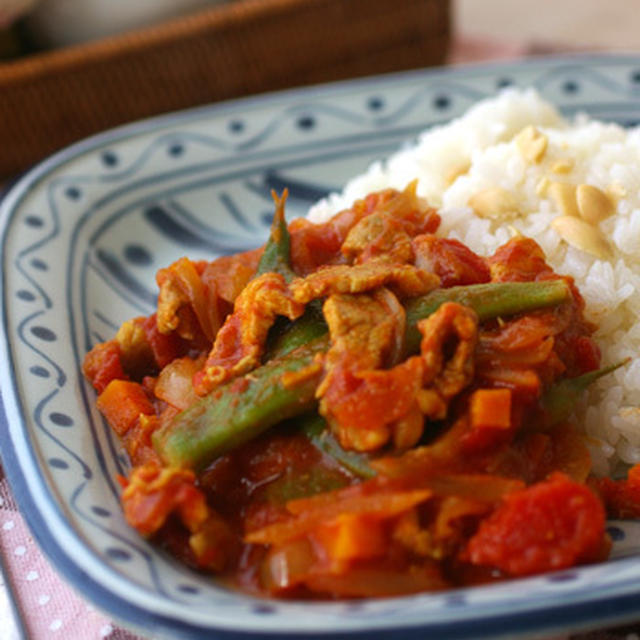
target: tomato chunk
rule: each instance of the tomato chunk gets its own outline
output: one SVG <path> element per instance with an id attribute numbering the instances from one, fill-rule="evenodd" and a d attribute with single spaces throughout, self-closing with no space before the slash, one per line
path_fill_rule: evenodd
<path id="1" fill-rule="evenodd" d="M 487 261 L 476 254 L 463 244 L 455 239 L 438 238 L 432 235 L 421 235 L 414 238 L 412 244 L 415 254 L 416 265 L 440 276 L 443 287 L 481 283 L 490 281 L 491 276 Z"/>
<path id="2" fill-rule="evenodd" d="M 97 345 L 86 355 L 83 365 L 83 372 L 98 392 L 102 393 L 110 382 L 115 379 L 121 379 L 126 378 L 120 359 L 120 349 L 118 344 L 114 339 Z"/>
<path id="3" fill-rule="evenodd" d="M 597 489 L 605 503 L 608 512 L 611 517 L 623 519 L 640 517 L 640 464 L 637 464 L 628 471 L 627 479 L 617 480 L 606 478 L 593 479 L 593 484 Z"/>
<path id="4" fill-rule="evenodd" d="M 156 314 L 153 314 L 143 322 L 143 327 L 157 366 L 161 369 L 167 365 L 176 358 L 182 355 L 182 343 L 180 337 L 174 333 L 168 334 L 164 334 L 160 332 L 157 325 Z"/>
<path id="5" fill-rule="evenodd" d="M 555 473 L 548 480 L 523 490 L 505 496 L 502 504 L 488 519 L 484 521 L 469 542 L 466 552 L 472 564 L 493 566 L 513 576 L 523 576 L 572 566 L 577 563 L 596 559 L 604 543 L 605 525 L 605 513 L 601 502 L 590 489 L 571 480 L 563 474 Z"/>

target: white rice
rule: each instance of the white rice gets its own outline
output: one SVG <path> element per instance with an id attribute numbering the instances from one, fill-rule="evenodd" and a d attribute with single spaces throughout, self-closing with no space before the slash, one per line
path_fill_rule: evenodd
<path id="1" fill-rule="evenodd" d="M 418 178 L 418 193 L 439 209 L 443 220 L 438 234 L 459 239 L 480 255 L 489 255 L 512 236 L 508 224 L 536 240 L 546 253 L 547 259 L 557 272 L 573 276 L 586 302 L 586 317 L 600 326 L 595 336 L 603 355 L 603 364 L 612 364 L 630 355 L 632 363 L 596 383 L 575 416 L 588 435 L 596 474 L 614 473 L 620 463 L 633 464 L 640 461 L 640 322 L 640 242 L 640 128 L 626 129 L 614 124 L 593 121 L 582 114 L 570 123 L 534 91 L 509 89 L 494 98 L 480 102 L 459 119 L 424 132 L 413 147 L 397 152 L 385 162 L 374 163 L 366 173 L 351 180 L 341 194 L 334 194 L 312 207 L 308 218 L 319 223 L 368 193 L 387 187 L 404 188 L 409 181 Z M 614 254 L 608 262 L 565 244 L 549 223 L 561 213 L 549 195 L 538 196 L 536 188 L 543 177 L 553 181 L 591 184 L 605 191 L 617 191 L 617 213 L 598 225 L 610 240 Z M 513 193 L 523 215 L 506 223 L 478 217 L 467 204 L 471 196 L 484 189 L 499 186 Z M 526 162 L 513 139 L 526 125 L 533 125 L 548 138 L 548 149 L 540 163 Z M 560 160 L 571 160 L 574 166 L 568 174 L 556 175 L 551 168 Z M 451 183 L 451 174 L 468 163 L 470 168 Z"/>

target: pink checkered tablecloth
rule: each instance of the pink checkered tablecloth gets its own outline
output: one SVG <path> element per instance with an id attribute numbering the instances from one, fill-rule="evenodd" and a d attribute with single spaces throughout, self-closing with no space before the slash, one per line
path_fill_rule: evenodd
<path id="1" fill-rule="evenodd" d="M 23 634 L 31 640 L 59 639 L 72 640 L 137 640 L 139 636 L 134 635 L 119 627 L 91 604 L 85 601 L 60 578 L 39 550 L 18 509 L 3 471 L 0 466 L 0 551 L 24 627 Z M 0 640 L 18 640 L 21 636 L 13 630 L 11 603 L 7 589 L 0 586 Z"/>

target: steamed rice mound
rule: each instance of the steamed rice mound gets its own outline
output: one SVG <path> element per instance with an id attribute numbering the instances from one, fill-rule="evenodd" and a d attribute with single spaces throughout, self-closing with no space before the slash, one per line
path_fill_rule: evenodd
<path id="1" fill-rule="evenodd" d="M 535 239 L 545 252 L 548 262 L 557 272 L 573 276 L 586 302 L 586 317 L 600 327 L 594 336 L 602 351 L 602 364 L 609 365 L 631 356 L 632 362 L 593 385 L 574 419 L 587 433 L 596 474 L 615 474 L 619 465 L 640 463 L 640 327 L 640 243 L 640 128 L 626 129 L 614 124 L 599 122 L 582 115 L 569 122 L 533 90 L 523 91 L 508 89 L 496 97 L 481 102 L 450 124 L 425 131 L 413 146 L 371 166 L 366 173 L 350 181 L 343 191 L 315 204 L 308 217 L 319 223 L 370 192 L 388 187 L 403 188 L 412 180 L 418 178 L 418 193 L 439 209 L 443 222 L 437 234 L 458 239 L 481 255 L 490 255 L 517 232 Z M 552 225 L 552 221 L 563 214 L 548 187 L 552 182 L 593 185 L 608 195 L 616 212 L 596 225 L 609 241 L 611 253 L 605 259 L 567 244 Z M 517 214 L 497 219 L 482 217 L 469 205 L 475 194 L 497 187 L 511 194 Z M 526 157 L 517 136 L 530 124 L 547 140 L 544 152 L 536 161 Z"/>

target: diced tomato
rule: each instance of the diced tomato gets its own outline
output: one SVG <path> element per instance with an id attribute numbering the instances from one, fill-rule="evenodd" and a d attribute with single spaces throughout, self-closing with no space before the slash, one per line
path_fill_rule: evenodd
<path id="1" fill-rule="evenodd" d="M 484 349 L 508 353 L 524 351 L 528 352 L 536 348 L 550 337 L 567 328 L 569 319 L 561 319 L 552 311 L 550 312 L 539 312 L 525 315 L 505 323 L 498 329 L 494 331 L 487 331 L 483 333 L 482 340 Z"/>
<path id="2" fill-rule="evenodd" d="M 598 497 L 586 486 L 573 481 L 563 474 L 555 472 L 548 480 L 506 496 L 502 504 L 489 518 L 482 522 L 477 532 L 470 540 L 465 554 L 472 564 L 493 566 L 512 576 L 529 575 L 572 566 L 578 562 L 594 561 L 601 551 L 605 534 L 605 511 Z"/>
<path id="3" fill-rule="evenodd" d="M 334 372 L 336 384 L 331 387 L 325 397 L 337 422 L 351 429 L 376 429 L 400 419 L 407 414 L 420 387 L 423 369 L 421 359 L 416 357 L 408 360 L 389 370 L 377 370 L 351 373 L 348 368 Z"/>
<path id="4" fill-rule="evenodd" d="M 295 219 L 289 224 L 290 240 L 290 253 L 292 265 L 297 274 L 305 275 L 314 271 L 321 265 L 334 262 L 341 257 L 340 248 L 351 228 L 361 219 L 370 213 L 374 205 L 363 200 L 354 203 L 353 207 L 337 214 L 328 222 L 321 224 L 314 224 L 304 218 Z"/>
<path id="5" fill-rule="evenodd" d="M 629 470 L 628 474 L 626 479 L 616 481 L 606 477 L 602 478 L 593 479 L 592 483 L 601 496 L 606 506 L 607 512 L 611 517 L 623 519 L 632 518 L 640 518 L 640 464 L 637 464 Z"/>
<path id="6" fill-rule="evenodd" d="M 490 271 L 486 261 L 460 242 L 454 239 L 439 238 L 432 235 L 420 235 L 413 239 L 412 244 L 414 250 L 416 266 L 440 276 L 443 287 L 489 282 L 491 278 Z"/>
<path id="7" fill-rule="evenodd" d="M 591 337 L 582 335 L 576 338 L 574 342 L 574 351 L 576 364 L 580 373 L 584 373 L 595 370 L 600 366 L 601 354 L 599 347 Z"/>
<path id="8" fill-rule="evenodd" d="M 151 347 L 156 364 L 161 370 L 173 360 L 181 355 L 183 350 L 183 344 L 181 339 L 176 333 L 166 334 L 161 333 L 158 329 L 156 319 L 156 314 L 153 314 L 144 321 L 143 326 L 147 339 Z"/>
<path id="9" fill-rule="evenodd" d="M 263 248 L 252 250 L 228 256 L 222 256 L 207 264 L 202 271 L 201 278 L 205 289 L 209 291 L 208 300 L 213 301 L 216 295 L 231 305 L 254 274 L 263 251 Z"/>
<path id="10" fill-rule="evenodd" d="M 539 276 L 553 273 L 551 267 L 546 263 L 544 253 L 538 244 L 532 238 L 516 237 L 497 249 L 493 256 L 488 259 L 491 275 L 491 280 L 495 282 L 518 281 L 522 282 L 536 280 Z"/>
<path id="11" fill-rule="evenodd" d="M 120 349 L 116 340 L 112 340 L 96 345 L 86 356 L 83 363 L 83 373 L 89 379 L 96 390 L 101 394 L 109 383 L 115 379 L 126 379 L 127 377 L 123 370 L 120 358 Z"/>
<path id="12" fill-rule="evenodd" d="M 158 416 L 152 415 L 140 414 L 139 417 L 122 437 L 122 443 L 126 450 L 133 465 L 136 466 L 152 463 L 161 464 L 160 458 L 153 447 L 151 437 L 154 431 L 159 427 L 160 423 Z"/>
<path id="13" fill-rule="evenodd" d="M 208 519 L 209 513 L 204 495 L 195 485 L 195 475 L 191 471 L 172 468 L 162 468 L 154 464 L 135 468 L 122 494 L 122 503 L 127 522 L 143 535 L 148 536 L 158 531 L 164 524 L 171 513 L 176 512 L 189 530 L 194 531 Z"/>

